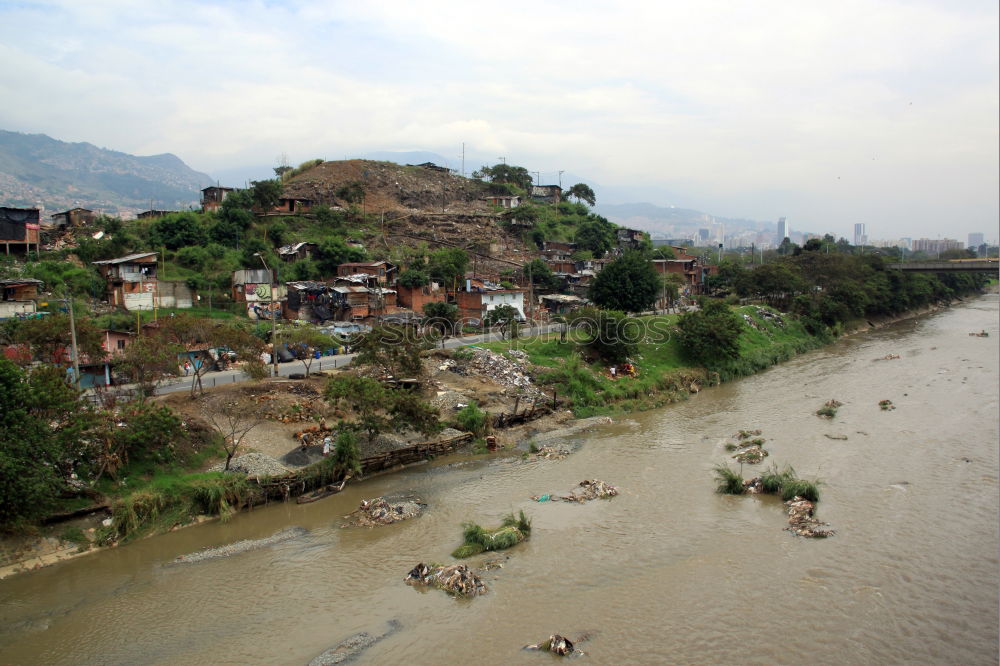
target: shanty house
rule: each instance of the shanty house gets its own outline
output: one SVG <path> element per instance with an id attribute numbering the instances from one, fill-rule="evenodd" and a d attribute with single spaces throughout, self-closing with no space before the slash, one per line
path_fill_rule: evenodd
<path id="1" fill-rule="evenodd" d="M 488 312 L 502 305 L 508 305 L 516 309 L 520 317 L 524 319 L 524 298 L 526 291 L 522 289 L 474 289 L 454 293 L 454 302 L 458 307 L 461 320 L 478 326 L 486 319 Z"/>
<path id="2" fill-rule="evenodd" d="M 59 229 L 63 229 L 71 227 L 83 226 L 91 224 L 95 221 L 97 217 L 93 210 L 78 207 L 62 212 L 53 214 L 51 217 L 53 221 L 53 226 Z"/>
<path id="3" fill-rule="evenodd" d="M 236 188 L 213 186 L 202 189 L 202 209 L 206 212 L 218 209 L 226 197 L 231 193 L 235 191 Z"/>
<path id="4" fill-rule="evenodd" d="M 388 262 L 383 261 L 363 262 L 354 262 L 342 264 L 338 266 L 337 273 L 337 277 L 344 277 L 359 274 L 364 274 L 376 277 L 379 284 L 384 285 L 391 283 L 395 276 L 396 271 L 396 267 Z"/>
<path id="5" fill-rule="evenodd" d="M 312 258 L 319 245 L 311 242 L 301 242 L 296 244 L 282 246 L 278 251 L 279 257 L 283 260 L 289 262 L 308 259 Z"/>
<path id="6" fill-rule="evenodd" d="M 24 209 L 20 208 L 0 207 L 0 242 L 5 245 L 6 254 L 28 252 L 33 244 L 38 251 L 40 223 L 40 211 L 36 208 Z"/>
<path id="7" fill-rule="evenodd" d="M 533 200 L 553 204 L 558 204 L 561 200 L 561 187 L 557 185 L 532 185 L 530 195 Z"/>
<path id="8" fill-rule="evenodd" d="M 619 247 L 629 249 L 639 249 L 642 245 L 645 238 L 645 232 L 639 230 L 623 228 L 617 229 L 617 242 Z"/>
<path id="9" fill-rule="evenodd" d="M 43 284 L 40 280 L 29 278 L 10 279 L 0 280 L 0 320 L 33 314 L 37 311 L 37 297 L 39 287 Z"/>
<path id="10" fill-rule="evenodd" d="M 510 209 L 515 208 L 521 204 L 521 197 L 514 195 L 492 195 L 483 198 L 486 202 L 492 205 L 500 207 L 504 209 Z"/>
<path id="11" fill-rule="evenodd" d="M 295 214 L 308 212 L 313 207 L 313 201 L 309 199 L 297 197 L 282 197 L 278 199 L 278 204 L 272 209 L 272 213 L 289 214 Z"/>
<path id="12" fill-rule="evenodd" d="M 141 212 L 136 215 L 137 219 L 153 219 L 163 217 L 169 214 L 174 213 L 179 211 L 175 211 L 159 210 L 152 209 Z"/>
<path id="13" fill-rule="evenodd" d="M 113 259 L 92 262 L 106 282 L 106 296 L 109 304 L 130 310 L 151 309 L 157 304 L 157 252 L 148 252 L 129 255 Z"/>

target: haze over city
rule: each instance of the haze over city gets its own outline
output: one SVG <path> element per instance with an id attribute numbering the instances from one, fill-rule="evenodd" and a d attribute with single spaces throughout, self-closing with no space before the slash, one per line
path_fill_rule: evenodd
<path id="1" fill-rule="evenodd" d="M 645 202 L 693 208 L 715 215 L 770 220 L 786 216 L 792 228 L 851 237 L 854 223 L 865 223 L 871 238 L 996 236 L 1000 212 L 998 40 L 998 10 L 996 2 L 769 3 L 746 6 L 735 3 L 538 3 L 477 7 L 466 3 L 216 2 L 0 2 L 0 91 L 9 102 L 0 111 L 0 127 L 139 154 L 174 153 L 194 168 L 211 174 L 276 163 L 283 154 L 292 165 L 310 158 L 342 159 L 375 151 L 430 151 L 444 156 L 458 170 L 465 144 L 465 172 L 506 159 L 554 183 L 562 169 L 589 180 L 604 203 Z"/>

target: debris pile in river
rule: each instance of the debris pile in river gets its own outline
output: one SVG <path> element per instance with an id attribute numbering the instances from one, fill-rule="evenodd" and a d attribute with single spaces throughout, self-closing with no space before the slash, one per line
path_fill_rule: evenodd
<path id="1" fill-rule="evenodd" d="M 902 357 L 898 354 L 894 354 L 890 353 L 883 357 L 882 357 L 875 359 L 876 361 L 887 360 L 897 360 L 901 358 Z"/>
<path id="2" fill-rule="evenodd" d="M 463 535 L 464 543 L 453 552 L 452 556 L 458 559 L 469 557 L 487 551 L 504 550 L 524 541 L 531 535 L 531 522 L 521 510 L 518 517 L 511 513 L 505 516 L 500 527 L 492 530 L 488 530 L 472 522 L 463 523 Z"/>
<path id="3" fill-rule="evenodd" d="M 823 407 L 816 411 L 816 415 L 822 417 L 832 419 L 835 415 L 836 417 L 837 409 L 844 404 L 834 399 L 831 399 L 825 403 Z"/>
<path id="4" fill-rule="evenodd" d="M 561 498 L 566 501 L 573 501 L 581 503 L 596 499 L 609 499 L 619 494 L 618 488 L 600 480 L 585 480 L 580 482 L 579 489 L 575 489 L 569 494 Z"/>
<path id="5" fill-rule="evenodd" d="M 533 650 L 544 651 L 561 656 L 567 656 L 574 652 L 575 648 L 573 644 L 569 639 L 558 634 L 553 634 L 544 642 L 525 646 L 524 650 Z"/>
<path id="6" fill-rule="evenodd" d="M 748 464 L 758 464 L 770 454 L 759 445 L 753 445 L 748 447 L 740 449 L 740 451 L 732 457 L 738 462 Z"/>
<path id="7" fill-rule="evenodd" d="M 737 452 L 732 457 L 738 462 L 742 464 L 759 464 L 762 460 L 770 454 L 763 447 L 766 441 L 764 437 L 759 437 L 763 432 L 759 429 L 755 430 L 741 430 L 734 436 L 737 441 L 736 443 L 727 443 L 725 448 L 729 451 Z"/>
<path id="8" fill-rule="evenodd" d="M 372 527 L 390 524 L 418 516 L 422 511 L 424 506 L 417 501 L 407 500 L 400 502 L 391 503 L 383 497 L 378 497 L 370 500 L 362 500 L 358 510 L 352 514 L 353 518 L 349 524 L 353 526 Z"/>
<path id="9" fill-rule="evenodd" d="M 406 584 L 415 586 L 420 585 L 431 586 L 445 591 L 455 596 L 468 597 L 473 597 L 485 594 L 489 589 L 479 576 L 465 565 L 459 564 L 447 566 L 435 566 L 429 567 L 423 563 L 418 563 L 407 575 L 405 579 Z"/>
<path id="10" fill-rule="evenodd" d="M 798 496 L 793 498 L 785 502 L 788 513 L 788 530 L 800 536 L 811 538 L 827 538 L 836 532 L 831 529 L 823 529 L 827 524 L 818 520 L 814 517 L 815 503 Z"/>
<path id="11" fill-rule="evenodd" d="M 891 400 L 885 399 L 878 402 L 880 407 L 883 411 L 887 411 L 894 410 L 895 407 Z"/>
<path id="12" fill-rule="evenodd" d="M 734 436 L 734 438 L 740 441 L 750 439 L 750 438 L 759 436 L 762 434 L 762 430 L 758 429 L 754 430 L 745 430 L 741 429 Z"/>
<path id="13" fill-rule="evenodd" d="M 531 452 L 534 457 L 540 458 L 557 460 L 566 458 L 567 456 L 571 454 L 571 450 L 565 447 L 559 446 L 544 446 L 534 451 Z"/>

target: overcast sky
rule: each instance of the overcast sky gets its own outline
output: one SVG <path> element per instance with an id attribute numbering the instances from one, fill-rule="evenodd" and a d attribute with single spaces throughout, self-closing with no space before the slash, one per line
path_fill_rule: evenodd
<path id="1" fill-rule="evenodd" d="M 716 215 L 771 220 L 786 215 L 792 228 L 850 234 L 854 222 L 866 222 L 872 238 L 964 236 L 974 230 L 998 237 L 1000 112 L 997 0 L 783 2 L 576 2 L 554 3 L 243 1 L 0 0 L 0 128 L 79 141 L 136 154 L 175 153 L 195 169 L 208 172 L 251 164 L 274 164 L 283 153 L 292 164 L 317 156 L 332 160 L 376 150 L 429 150 L 450 157 L 457 169 L 463 141 L 469 154 L 495 161 L 500 155 L 552 181 L 564 169 L 604 186 L 632 186 L 652 203 L 696 208 Z"/>

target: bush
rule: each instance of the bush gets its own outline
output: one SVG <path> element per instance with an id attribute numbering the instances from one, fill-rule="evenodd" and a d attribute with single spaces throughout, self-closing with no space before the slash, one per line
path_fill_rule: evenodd
<path id="1" fill-rule="evenodd" d="M 699 311 L 682 314 L 678 321 L 680 340 L 685 355 L 691 360 L 711 369 L 739 357 L 739 337 L 743 329 L 743 325 L 739 317 L 724 302 L 715 300 L 706 300 Z"/>
<path id="2" fill-rule="evenodd" d="M 452 556 L 459 559 L 471 556 L 486 551 L 491 551 L 507 549 L 525 540 L 530 536 L 531 528 L 531 521 L 527 518 L 522 509 L 517 517 L 512 513 L 505 516 L 500 527 L 494 530 L 487 530 L 475 523 L 469 522 L 463 524 L 463 545 L 453 551 Z"/>
<path id="3" fill-rule="evenodd" d="M 456 414 L 455 420 L 460 429 L 464 431 L 471 432 L 478 438 L 486 435 L 489 429 L 488 417 L 488 413 L 482 410 L 474 403 L 470 403 Z"/>
<path id="4" fill-rule="evenodd" d="M 742 475 L 723 465 L 717 465 L 714 470 L 718 484 L 715 492 L 722 494 L 733 494 L 738 495 L 744 493 L 744 481 Z"/>

